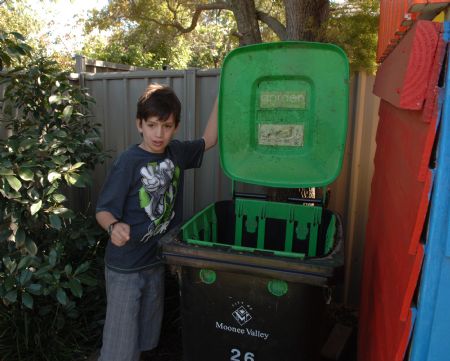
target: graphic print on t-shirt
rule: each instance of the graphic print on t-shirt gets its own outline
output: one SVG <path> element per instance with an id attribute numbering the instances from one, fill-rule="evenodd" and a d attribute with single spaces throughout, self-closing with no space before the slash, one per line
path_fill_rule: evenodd
<path id="1" fill-rule="evenodd" d="M 142 186 L 139 191 L 140 207 L 144 208 L 151 221 L 151 223 L 146 234 L 140 241 L 145 242 L 153 236 L 165 232 L 169 225 L 175 214 L 173 210 L 178 187 L 178 183 L 180 171 L 178 165 L 176 168 L 170 159 L 166 159 L 159 163 L 153 162 L 141 168 L 140 172 L 141 176 Z"/>

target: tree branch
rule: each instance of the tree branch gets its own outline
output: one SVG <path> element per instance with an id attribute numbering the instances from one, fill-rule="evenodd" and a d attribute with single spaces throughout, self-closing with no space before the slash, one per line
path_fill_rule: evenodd
<path id="1" fill-rule="evenodd" d="M 174 15 L 174 21 L 169 23 L 164 23 L 159 21 L 155 19 L 147 19 L 159 25 L 165 26 L 169 26 L 173 27 L 183 34 L 188 33 L 195 29 L 201 14 L 203 11 L 218 10 L 231 10 L 231 6 L 224 1 L 219 1 L 209 4 L 200 4 L 195 6 L 195 10 L 192 16 L 191 24 L 186 29 L 176 18 L 176 13 L 175 9 L 168 8 Z"/>
<path id="2" fill-rule="evenodd" d="M 174 17 L 173 21 L 169 22 L 164 22 L 159 20 L 152 17 L 146 16 L 143 14 L 136 14 L 136 19 L 143 21 L 150 21 L 159 25 L 167 27 L 172 27 L 176 29 L 182 33 L 188 33 L 195 29 L 198 22 L 200 16 L 203 11 L 218 10 L 233 10 L 227 2 L 219 0 L 213 3 L 196 5 L 194 14 L 193 14 L 190 26 L 185 28 L 177 19 L 177 9 L 173 8 L 168 0 L 166 0 L 167 5 L 169 10 Z M 134 2 L 131 3 L 134 4 Z"/>
<path id="3" fill-rule="evenodd" d="M 257 14 L 257 19 L 265 23 L 269 28 L 273 30 L 278 37 L 282 40 L 287 40 L 287 32 L 286 28 L 280 21 L 266 13 L 261 11 L 257 11 L 256 16 Z"/>
<path id="4" fill-rule="evenodd" d="M 172 23 L 178 23 L 178 10 L 180 7 L 180 3 L 177 2 L 175 7 L 171 6 L 170 1 L 171 0 L 166 0 L 166 4 L 168 9 L 172 14 L 173 15 L 173 19 Z"/>
<path id="5" fill-rule="evenodd" d="M 177 12 L 177 10 L 170 5 L 170 1 L 168 0 L 166 0 L 166 4 L 169 10 L 174 14 L 178 13 Z"/>
<path id="6" fill-rule="evenodd" d="M 230 32 L 230 35 L 237 37 L 239 39 L 240 39 L 244 36 L 236 30 L 234 30 Z"/>
<path id="7" fill-rule="evenodd" d="M 205 11 L 225 9 L 226 10 L 231 10 L 231 6 L 224 1 L 218 1 L 214 3 L 196 5 L 194 15 L 193 13 L 191 24 L 190 26 L 186 28 L 182 26 L 182 24 L 177 21 L 165 25 L 173 26 L 182 33 L 188 33 L 195 29 L 199 18 L 202 12 Z"/>

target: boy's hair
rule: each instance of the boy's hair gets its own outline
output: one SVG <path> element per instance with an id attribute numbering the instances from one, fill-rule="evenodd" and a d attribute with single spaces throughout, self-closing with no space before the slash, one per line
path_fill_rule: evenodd
<path id="1" fill-rule="evenodd" d="M 180 121 L 181 105 L 180 101 L 173 90 L 168 86 L 152 83 L 147 88 L 139 99 L 137 105 L 137 111 L 136 115 L 137 119 L 145 121 L 150 117 L 155 116 L 161 121 L 166 121 L 173 113 L 175 124 L 177 127 Z"/>

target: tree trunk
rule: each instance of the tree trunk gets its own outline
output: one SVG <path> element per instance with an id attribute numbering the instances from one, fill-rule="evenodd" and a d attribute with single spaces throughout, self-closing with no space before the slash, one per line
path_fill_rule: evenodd
<path id="1" fill-rule="evenodd" d="M 323 37 L 322 34 L 322 30 L 329 16 L 329 0 L 283 0 L 285 7 L 287 39 L 292 40 L 321 41 Z"/>
<path id="2" fill-rule="evenodd" d="M 257 15 L 254 0 L 230 0 L 231 5 L 233 13 L 235 17 L 238 29 L 240 46 L 252 44 L 257 43 L 261 43 L 262 39 L 257 18 Z"/>

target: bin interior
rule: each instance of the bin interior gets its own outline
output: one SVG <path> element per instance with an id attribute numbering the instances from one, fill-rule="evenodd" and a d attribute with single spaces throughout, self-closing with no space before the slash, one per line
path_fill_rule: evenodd
<path id="1" fill-rule="evenodd" d="M 334 245 L 336 229 L 336 217 L 331 211 L 314 206 L 237 198 L 233 201 L 223 201 L 212 204 L 197 214 L 182 227 L 182 239 L 191 244 L 206 246 L 228 247 L 239 251 L 262 252 L 269 252 L 275 255 L 299 258 L 312 257 L 323 257 L 331 251 Z"/>

